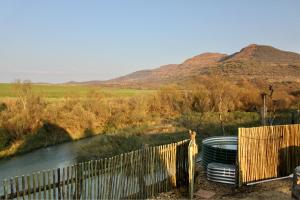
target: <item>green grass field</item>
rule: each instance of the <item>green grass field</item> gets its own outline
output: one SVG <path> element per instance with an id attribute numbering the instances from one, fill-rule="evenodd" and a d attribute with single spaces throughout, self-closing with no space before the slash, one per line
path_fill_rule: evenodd
<path id="1" fill-rule="evenodd" d="M 61 98 L 68 96 L 85 97 L 89 92 L 93 91 L 102 92 L 109 95 L 116 96 L 132 96 L 136 95 L 152 93 L 154 90 L 146 90 L 132 89 L 112 88 L 96 86 L 71 85 L 66 85 L 46 84 L 32 84 L 32 91 L 46 98 L 52 99 Z M 16 97 L 16 94 L 14 89 L 14 85 L 9 83 L 0 83 L 0 98 L 12 98 Z"/>

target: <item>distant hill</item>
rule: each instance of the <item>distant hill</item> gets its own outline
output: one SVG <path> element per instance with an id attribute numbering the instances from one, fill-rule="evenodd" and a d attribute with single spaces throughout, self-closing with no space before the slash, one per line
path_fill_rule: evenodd
<path id="1" fill-rule="evenodd" d="M 289 63 L 300 62 L 300 54 L 295 53 L 293 52 L 283 51 L 270 46 L 252 44 L 244 48 L 240 51 L 231 55 L 226 57 L 223 61 L 233 61 L 240 60 L 251 61 L 249 60 L 262 62 L 279 63 Z"/>
<path id="2" fill-rule="evenodd" d="M 140 85 L 138 84 L 147 85 L 158 85 L 166 83 L 177 82 L 185 79 L 195 74 L 198 74 L 201 69 L 218 63 L 218 61 L 226 56 L 225 54 L 211 53 L 206 53 L 194 57 L 189 59 L 185 61 L 181 64 L 173 64 L 165 65 L 153 70 L 144 70 L 135 72 L 128 75 L 124 76 L 104 82 L 106 84 L 111 84 L 116 85 L 114 84 L 129 85 Z"/>
<path id="3" fill-rule="evenodd" d="M 252 44 L 231 55 L 229 55 L 218 53 L 206 53 L 198 55 L 188 59 L 180 64 L 171 64 L 162 66 L 152 70 L 144 70 L 135 72 L 121 77 L 106 81 L 95 81 L 85 82 L 85 84 L 97 84 L 115 86 L 140 87 L 154 87 L 170 83 L 182 83 L 190 79 L 191 79 L 203 76 L 222 76 L 231 80 L 245 79 L 254 80 L 267 80 L 273 82 L 287 81 L 300 82 L 300 54 L 280 50 L 270 46 Z"/>

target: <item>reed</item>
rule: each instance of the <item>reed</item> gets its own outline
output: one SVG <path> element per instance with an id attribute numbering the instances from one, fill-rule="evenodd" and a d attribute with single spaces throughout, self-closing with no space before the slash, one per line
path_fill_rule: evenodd
<path id="1" fill-rule="evenodd" d="M 294 125 L 268 126 L 249 128 L 239 128 L 238 139 L 238 157 L 239 179 L 239 185 L 245 184 L 251 182 L 283 176 L 291 174 L 296 166 L 300 165 L 300 124 L 296 124 Z"/>

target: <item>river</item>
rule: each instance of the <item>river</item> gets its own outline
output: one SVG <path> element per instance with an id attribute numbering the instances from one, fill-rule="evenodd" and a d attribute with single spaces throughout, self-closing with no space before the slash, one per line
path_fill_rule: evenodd
<path id="1" fill-rule="evenodd" d="M 12 177 L 25 175 L 32 174 L 30 173 L 44 170 L 57 168 L 70 165 L 75 163 L 77 158 L 77 153 L 81 146 L 88 143 L 96 137 L 100 137 L 100 135 L 76 141 L 70 142 L 65 143 L 36 150 L 32 152 L 21 155 L 18 155 L 8 159 L 0 160 L 0 181 Z"/>

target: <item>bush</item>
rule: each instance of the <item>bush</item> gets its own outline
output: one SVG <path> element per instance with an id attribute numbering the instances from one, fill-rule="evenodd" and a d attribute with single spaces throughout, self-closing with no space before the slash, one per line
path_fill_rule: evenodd
<path id="1" fill-rule="evenodd" d="M 4 103 L 0 103 L 0 112 L 1 112 L 7 109 L 7 105 Z"/>
<path id="2" fill-rule="evenodd" d="M 10 143 L 11 138 L 10 137 L 9 133 L 3 129 L 0 129 L 0 150 L 2 150 L 7 147 Z"/>

